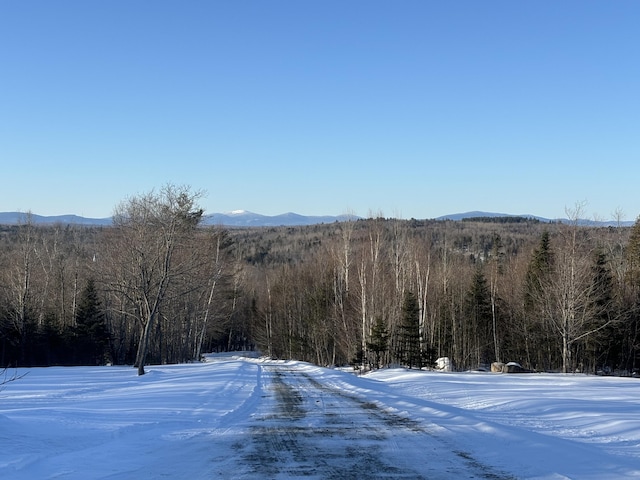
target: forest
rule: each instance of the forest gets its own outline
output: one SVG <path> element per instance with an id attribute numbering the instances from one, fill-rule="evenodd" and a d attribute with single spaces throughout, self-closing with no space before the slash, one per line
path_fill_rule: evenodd
<path id="1" fill-rule="evenodd" d="M 273 358 L 299 359 L 321 365 L 349 365 L 366 369 L 395 365 L 417 368 L 432 368 L 437 358 L 448 357 L 456 370 L 488 368 L 492 362 L 517 362 L 529 370 L 637 375 L 640 358 L 640 220 L 631 227 L 581 226 L 579 205 L 570 213 L 568 222 L 546 223 L 535 220 L 495 221 L 485 218 L 463 221 L 407 220 L 378 217 L 300 227 L 231 228 L 202 226 L 203 211 L 198 205 L 201 194 L 186 187 L 169 186 L 127 199 L 115 207 L 112 226 L 38 225 L 30 221 L 0 227 L 0 367 L 115 364 L 134 365 L 144 374 L 144 365 L 198 361 L 204 352 L 255 349 Z"/>

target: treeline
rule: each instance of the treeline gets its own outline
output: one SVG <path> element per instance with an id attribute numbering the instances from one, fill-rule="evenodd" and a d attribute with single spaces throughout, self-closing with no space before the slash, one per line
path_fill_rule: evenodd
<path id="1" fill-rule="evenodd" d="M 534 371 L 616 371 L 630 374 L 638 368 L 640 285 L 640 228 L 599 228 L 579 226 L 577 214 L 573 222 L 548 224 L 537 221 L 511 223 L 408 221 L 381 218 L 299 228 L 256 229 L 233 232 L 239 254 L 243 260 L 245 296 L 251 303 L 253 338 L 262 351 L 274 357 L 302 359 L 324 365 L 351 363 L 374 367 L 391 364 L 415 366 L 431 365 L 436 357 L 449 357 L 458 369 L 476 368 L 497 361 L 515 361 Z"/>
<path id="2" fill-rule="evenodd" d="M 529 217 L 515 216 L 502 216 L 498 217 L 494 216 L 481 216 L 477 217 L 468 217 L 461 220 L 464 222 L 472 222 L 495 223 L 540 223 L 540 220 L 533 218 Z"/>
<path id="3" fill-rule="evenodd" d="M 90 227 L 63 225 L 37 226 L 28 219 L 24 224 L 2 228 L 0 239 L 0 363 L 4 366 L 134 364 L 142 375 L 146 363 L 174 363 L 198 359 L 202 353 L 216 349 L 247 348 L 251 338 L 243 330 L 243 321 L 234 309 L 237 276 L 229 235 L 224 229 L 198 227 L 202 212 L 196 205 L 198 194 L 184 187 L 167 186 L 161 190 L 130 199 L 117 206 L 112 227 Z"/>
<path id="4" fill-rule="evenodd" d="M 26 365 L 133 364 L 144 374 L 144 364 L 192 361 L 211 350 L 257 349 L 271 357 L 301 359 L 322 365 L 355 364 L 373 368 L 384 365 L 431 366 L 437 357 L 449 357 L 457 369 L 477 368 L 495 361 L 515 361 L 532 370 L 615 371 L 631 374 L 638 368 L 640 339 L 640 221 L 633 228 L 582 227 L 576 222 L 547 224 L 535 221 L 501 223 L 373 219 L 300 227 L 232 229 L 200 227 L 202 212 L 196 203 L 200 195 L 184 187 L 166 186 L 162 190 L 126 200 L 117 206 L 112 227 L 36 226 L 32 222 L 3 228 L 0 234 L 0 366 Z"/>

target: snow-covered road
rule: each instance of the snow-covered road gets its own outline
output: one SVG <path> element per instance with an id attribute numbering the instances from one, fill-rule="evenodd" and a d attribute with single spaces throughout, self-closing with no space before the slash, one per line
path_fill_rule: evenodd
<path id="1" fill-rule="evenodd" d="M 232 455 L 218 461 L 217 475 L 224 476 L 226 472 L 233 471 L 232 478 L 269 478 L 358 479 L 385 478 L 430 479 L 470 478 L 514 478 L 487 466 L 467 452 L 449 448 L 428 425 L 381 407 L 379 402 L 369 401 L 366 395 L 351 392 L 321 376 L 319 370 L 304 364 L 271 363 L 261 366 L 262 400 L 251 417 L 234 425 L 235 434 L 240 438 Z"/>
<path id="2" fill-rule="evenodd" d="M 380 370 L 364 377 L 298 362 L 212 356 L 207 363 L 150 367 L 146 376 L 138 377 L 134 368 L 119 367 L 34 368 L 21 380 L 5 385 L 0 396 L 0 478 L 13 480 L 32 479 L 287 479 L 427 478 L 432 479 L 609 479 L 640 478 L 640 380 L 569 375 L 513 375 Z"/>

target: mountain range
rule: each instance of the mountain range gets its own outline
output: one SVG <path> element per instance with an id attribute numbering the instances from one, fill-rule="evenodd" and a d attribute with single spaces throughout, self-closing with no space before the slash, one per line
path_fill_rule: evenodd
<path id="1" fill-rule="evenodd" d="M 202 223 L 206 225 L 218 225 L 230 227 L 252 227 L 301 226 L 345 221 L 362 218 L 353 215 L 325 216 L 306 216 L 291 212 L 273 216 L 262 215 L 244 210 L 237 210 L 231 212 L 205 215 Z M 0 212 L 0 224 L 11 225 L 26 222 L 28 216 L 31 215 L 31 221 L 36 224 L 67 224 L 105 226 L 111 224 L 111 218 L 89 218 L 71 214 L 54 216 L 44 216 L 19 212 Z M 463 213 L 451 214 L 438 217 L 434 220 L 461 221 L 465 219 L 483 217 L 488 218 L 511 217 L 525 217 L 548 223 L 553 222 L 566 222 L 566 219 L 549 219 L 529 214 L 517 215 L 477 211 Z M 617 226 L 615 221 L 606 221 L 580 220 L 580 225 L 597 226 Z M 632 226 L 634 222 L 625 221 L 620 223 L 621 226 Z"/>
<path id="2" fill-rule="evenodd" d="M 109 225 L 113 222 L 110 217 L 104 218 L 88 218 L 72 214 L 52 216 L 45 216 L 29 213 L 29 214 L 22 212 L 0 212 L 0 224 L 6 225 L 10 225 L 22 223 L 26 223 L 29 216 L 34 224 L 67 224 L 90 225 Z"/>
<path id="3" fill-rule="evenodd" d="M 249 227 L 254 226 L 258 227 L 277 226 L 299 226 L 338 222 L 359 218 L 351 215 L 328 216 L 305 216 L 291 212 L 273 216 L 263 215 L 243 210 L 237 210 L 226 213 L 215 213 L 204 216 L 202 223 L 206 225 L 220 225 L 230 227 Z M 32 222 L 39 225 L 52 224 L 65 224 L 104 226 L 109 225 L 113 222 L 110 217 L 102 218 L 92 218 L 79 216 L 74 214 L 51 216 L 45 216 L 20 212 L 0 212 L 0 224 L 7 225 L 26 223 L 29 216 Z"/>
<path id="4" fill-rule="evenodd" d="M 237 227 L 262 226 L 299 226 L 339 222 L 360 218 L 353 215 L 325 216 L 306 216 L 291 212 L 273 216 L 268 216 L 255 213 L 244 210 L 237 210 L 226 213 L 216 213 L 205 216 L 203 223 L 209 225 L 219 225 Z"/>

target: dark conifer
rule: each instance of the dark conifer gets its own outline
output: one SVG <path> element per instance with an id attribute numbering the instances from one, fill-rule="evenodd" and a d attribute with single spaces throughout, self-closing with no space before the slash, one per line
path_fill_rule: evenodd
<path id="1" fill-rule="evenodd" d="M 486 279 L 482 270 L 482 264 L 478 264 L 473 276 L 471 285 L 467 295 L 466 303 L 467 319 L 471 322 L 475 340 L 478 362 L 489 363 L 491 359 L 491 326 L 492 322 L 491 299 L 491 294 Z"/>
<path id="2" fill-rule="evenodd" d="M 109 337 L 105 322 L 105 318 L 93 279 L 89 279 L 85 288 L 81 295 L 76 315 L 76 343 L 77 363 L 83 364 L 96 365 L 104 364 L 107 360 L 108 344 Z"/>
<path id="3" fill-rule="evenodd" d="M 532 308 L 536 301 L 543 293 L 545 283 L 551 274 L 553 262 L 553 253 L 551 249 L 549 232 L 545 230 L 541 236 L 539 245 L 534 251 L 526 274 L 525 283 L 525 304 L 527 308 Z"/>
<path id="4" fill-rule="evenodd" d="M 416 296 L 411 292 L 406 292 L 404 298 L 402 309 L 402 320 L 399 329 L 398 347 L 397 355 L 400 361 L 410 368 L 416 366 L 421 369 L 423 362 L 423 357 L 421 352 L 420 329 L 419 321 L 420 311 Z"/>
<path id="5" fill-rule="evenodd" d="M 367 342 L 367 349 L 372 352 L 374 356 L 373 362 L 374 364 L 374 368 L 379 368 L 381 365 L 383 356 L 388 350 L 388 330 L 384 320 L 379 316 L 372 328 L 372 332 L 370 338 L 370 342 Z"/>

